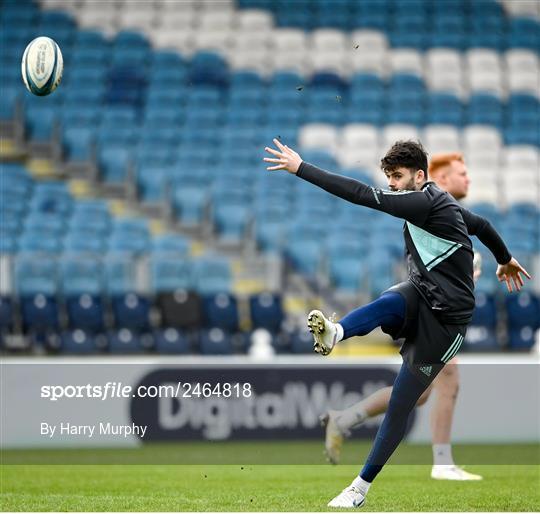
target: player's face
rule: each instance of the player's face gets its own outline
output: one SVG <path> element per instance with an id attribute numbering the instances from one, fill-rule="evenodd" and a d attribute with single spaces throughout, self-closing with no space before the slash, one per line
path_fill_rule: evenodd
<path id="1" fill-rule="evenodd" d="M 397 168 L 395 171 L 385 172 L 389 189 L 393 191 L 406 190 L 412 191 L 418 189 L 419 172 L 413 172 L 406 168 Z"/>
<path id="2" fill-rule="evenodd" d="M 455 160 L 456 161 L 452 161 L 446 173 L 446 184 L 443 188 L 458 200 L 465 198 L 467 195 L 470 181 L 465 164 L 463 162 Z"/>

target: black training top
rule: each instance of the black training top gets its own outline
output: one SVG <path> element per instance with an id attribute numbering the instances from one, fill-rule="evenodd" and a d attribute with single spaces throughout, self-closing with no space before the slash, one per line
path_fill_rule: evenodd
<path id="1" fill-rule="evenodd" d="M 327 172 L 302 161 L 297 176 L 337 196 L 356 204 L 363 205 L 404 219 L 404 236 L 407 253 L 409 279 L 442 322 L 452 324 L 465 324 L 471 321 L 474 306 L 473 255 L 472 244 L 469 235 L 476 235 L 484 245 L 490 249 L 499 264 L 505 264 L 512 258 L 503 241 L 488 220 L 474 214 L 456 202 L 452 196 L 438 188 L 434 182 L 426 182 L 420 191 L 391 191 L 373 187 L 347 177 Z"/>

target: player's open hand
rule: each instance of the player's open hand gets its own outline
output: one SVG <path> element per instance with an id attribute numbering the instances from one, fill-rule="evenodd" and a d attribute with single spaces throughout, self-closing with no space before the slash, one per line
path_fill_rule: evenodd
<path id="1" fill-rule="evenodd" d="M 518 291 L 524 286 L 524 281 L 521 274 L 525 275 L 528 279 L 532 279 L 530 275 L 519 263 L 514 257 L 507 264 L 501 265 L 499 263 L 496 273 L 497 277 L 500 282 L 506 282 L 507 288 L 509 292 Z"/>
<path id="2" fill-rule="evenodd" d="M 265 151 L 274 156 L 273 158 L 265 156 L 264 161 L 275 164 L 276 165 L 267 167 L 267 170 L 273 171 L 274 170 L 285 170 L 292 174 L 296 174 L 302 162 L 300 155 L 287 146 L 282 144 L 278 139 L 274 138 L 273 142 L 279 150 L 279 151 L 269 147 L 265 147 Z"/>

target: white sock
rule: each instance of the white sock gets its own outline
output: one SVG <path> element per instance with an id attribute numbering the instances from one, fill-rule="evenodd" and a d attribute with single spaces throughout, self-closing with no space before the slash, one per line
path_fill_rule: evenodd
<path id="1" fill-rule="evenodd" d="M 372 484 L 364 480 L 359 476 L 357 476 L 350 485 L 360 490 L 364 496 L 366 495 L 371 485 Z"/>
<path id="2" fill-rule="evenodd" d="M 344 335 L 344 331 L 342 326 L 338 323 L 335 323 L 335 325 L 337 330 L 337 334 L 336 343 L 342 340 Z"/>
<path id="3" fill-rule="evenodd" d="M 336 419 L 336 423 L 341 430 L 345 432 L 349 431 L 350 429 L 364 422 L 368 417 L 363 405 L 363 402 L 357 402 L 350 407 L 341 411 L 339 415 Z"/>
<path id="4" fill-rule="evenodd" d="M 454 465 L 454 461 L 453 461 L 451 444 L 433 444 L 432 448 L 433 450 L 433 461 L 434 465 L 444 465 L 449 466 Z"/>

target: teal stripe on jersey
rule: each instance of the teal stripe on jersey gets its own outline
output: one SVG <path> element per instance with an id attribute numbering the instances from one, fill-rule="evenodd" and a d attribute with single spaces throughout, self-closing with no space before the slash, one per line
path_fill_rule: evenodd
<path id="1" fill-rule="evenodd" d="M 462 338 L 461 334 L 458 333 L 452 344 L 448 349 L 441 359 L 441 361 L 446 363 L 450 358 L 451 355 L 453 354 L 454 350 L 459 349 L 459 347 L 463 338 Z"/>
<path id="2" fill-rule="evenodd" d="M 407 221 L 407 226 L 413 242 L 425 266 L 428 271 L 447 258 L 463 245 L 437 236 L 436 236 L 414 225 Z"/>
<path id="3" fill-rule="evenodd" d="M 461 336 L 461 334 L 458 334 L 446 352 L 442 357 L 441 361 L 446 362 L 446 358 L 451 354 L 454 348 L 459 341 L 459 339 Z"/>
<path id="4" fill-rule="evenodd" d="M 463 342 L 464 338 L 465 337 L 461 336 L 459 343 L 455 349 L 449 357 L 448 357 L 446 362 L 449 362 L 452 358 L 456 357 L 455 356 L 458 352 Z"/>

